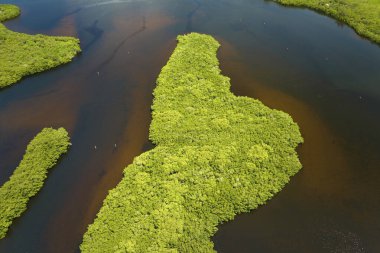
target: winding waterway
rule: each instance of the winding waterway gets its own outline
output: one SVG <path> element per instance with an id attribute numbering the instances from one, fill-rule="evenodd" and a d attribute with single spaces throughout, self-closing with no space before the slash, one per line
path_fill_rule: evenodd
<path id="1" fill-rule="evenodd" d="M 20 160 L 27 144 L 34 135 L 44 127 L 64 127 L 69 131 L 73 144 L 69 152 L 51 172 L 41 192 L 31 200 L 25 213 L 12 224 L 7 237 L 0 241 L 0 252 L 48 252 L 77 252 L 87 225 L 92 222 L 108 190 L 114 187 L 122 177 L 122 170 L 138 155 L 152 146 L 147 140 L 153 89 L 157 76 L 176 45 L 175 36 L 192 31 L 211 34 L 222 43 L 219 56 L 223 73 L 232 78 L 232 89 L 235 94 L 258 98 L 268 106 L 288 112 L 300 126 L 305 142 L 298 150 L 303 168 L 279 194 L 266 205 L 251 213 L 238 216 L 234 221 L 221 225 L 214 239 L 217 252 L 324 252 L 345 253 L 380 252 L 380 133 L 380 47 L 356 35 L 352 29 L 329 18 L 308 10 L 282 7 L 270 1 L 258 0 L 139 0 L 115 0 L 111 1 L 69 0 L 13 0 L 22 10 L 22 16 L 5 23 L 10 29 L 23 32 L 79 36 L 83 53 L 71 63 L 47 72 L 26 78 L 16 85 L 0 91 L 0 185 L 6 181 Z"/>

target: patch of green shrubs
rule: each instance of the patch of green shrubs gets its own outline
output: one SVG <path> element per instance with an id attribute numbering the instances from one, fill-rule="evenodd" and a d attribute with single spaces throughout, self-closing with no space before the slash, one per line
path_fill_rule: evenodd
<path id="1" fill-rule="evenodd" d="M 71 61 L 74 56 L 80 51 L 79 40 L 71 37 L 64 37 L 40 35 L 29 35 L 8 30 L 4 25 L 0 23 L 0 50 L 1 54 L 0 61 L 0 88 L 3 88 L 12 84 L 18 81 L 24 76 L 40 72 Z M 20 12 L 17 6 L 9 5 L 4 5 L 0 4 L 0 22 L 18 16 Z"/>
<path id="2" fill-rule="evenodd" d="M 22 160 L 10 178 L 0 189 L 0 239 L 5 237 L 9 227 L 14 219 L 18 217 L 26 210 L 28 201 L 32 197 L 37 194 L 42 187 L 45 179 L 46 179 L 48 170 L 56 164 L 61 155 L 67 152 L 70 144 L 68 134 L 64 128 L 60 128 L 56 130 L 51 128 L 45 128 L 40 132 L 34 138 L 28 145 Z"/>
<path id="3" fill-rule="evenodd" d="M 286 5 L 309 8 L 319 11 L 351 26 L 358 34 L 370 39 L 376 43 L 380 43 L 380 0 L 273 0 L 284 5 Z"/>
<path id="4" fill-rule="evenodd" d="M 221 75 L 216 54 L 220 44 L 210 36 L 193 33 L 178 37 L 179 44 L 159 76 L 154 94 L 150 139 L 157 147 L 135 158 L 133 163 L 124 170 L 124 177 L 115 189 L 110 191 L 93 224 L 89 226 L 80 248 L 83 253 L 132 252 L 214 252 L 211 238 L 217 230 L 218 224 L 233 219 L 236 214 L 252 210 L 263 204 L 281 190 L 290 179 L 301 167 L 295 148 L 303 141 L 298 127 L 287 113 L 265 107 L 260 101 L 246 97 L 238 97 L 231 93 L 229 78 Z"/>
<path id="5" fill-rule="evenodd" d="M 0 4 L 0 22 L 14 18 L 20 15 L 20 10 L 17 6 L 8 4 Z"/>

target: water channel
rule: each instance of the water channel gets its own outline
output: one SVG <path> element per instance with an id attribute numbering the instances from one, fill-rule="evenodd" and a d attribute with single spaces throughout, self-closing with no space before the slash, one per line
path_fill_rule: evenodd
<path id="1" fill-rule="evenodd" d="M 12 30 L 26 33 L 77 36 L 81 41 L 82 52 L 73 62 L 52 70 L 25 78 L 17 84 L 0 91 L 0 186 L 7 180 L 21 159 L 27 144 L 43 127 L 64 127 L 70 132 L 72 147 L 50 173 L 41 192 L 29 202 L 27 211 L 13 223 L 6 238 L 0 240 L 0 252 L 60 253 L 77 252 L 87 225 L 93 221 L 108 191 L 120 181 L 123 169 L 138 155 L 151 148 L 148 137 L 152 96 L 156 78 L 176 45 L 176 35 L 194 31 L 214 35 L 221 43 L 219 57 L 223 74 L 231 77 L 232 91 L 236 94 L 260 99 L 265 105 L 288 112 L 300 126 L 305 142 L 298 150 L 303 168 L 279 194 L 266 205 L 248 214 L 239 215 L 235 220 L 221 225 L 213 239 L 217 252 L 300 252 L 365 253 L 380 252 L 380 103 L 380 47 L 360 37 L 350 28 L 329 18 L 309 10 L 283 7 L 270 1 L 258 0 L 113 0 L 109 1 L 73 0 L 15 0 L 10 2 L 21 7 L 23 15 L 4 24 Z"/>

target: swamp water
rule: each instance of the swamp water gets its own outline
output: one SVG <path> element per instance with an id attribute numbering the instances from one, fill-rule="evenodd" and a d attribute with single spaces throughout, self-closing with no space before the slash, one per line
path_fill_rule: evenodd
<path id="1" fill-rule="evenodd" d="M 5 23 L 8 28 L 21 32 L 76 36 L 80 38 L 83 52 L 73 62 L 50 71 L 25 78 L 20 83 L 0 91 L 0 184 L 4 183 L 18 164 L 28 142 L 45 126 L 64 127 L 70 132 L 72 148 L 50 172 L 42 191 L 29 202 L 27 211 L 13 223 L 7 237 L 0 241 L 0 252 L 65 252 L 77 252 L 87 225 L 92 222 L 108 191 L 120 181 L 123 169 L 138 155 L 151 147 L 147 139 L 150 120 L 150 107 L 156 78 L 176 45 L 176 35 L 192 31 L 211 34 L 222 43 L 219 56 L 223 73 L 232 78 L 232 89 L 235 94 L 258 98 L 267 105 L 288 112 L 300 126 L 305 142 L 298 150 L 303 168 L 279 194 L 265 205 L 250 213 L 237 216 L 235 220 L 222 225 L 213 239 L 217 252 L 326 252 L 343 253 L 380 252 L 380 133 L 380 47 L 359 37 L 349 28 L 331 19 L 307 10 L 282 7 L 272 2 L 260 0 L 206 0 L 109 1 L 71 0 L 40 1 L 16 0 L 10 2 L 21 6 L 22 16 Z"/>

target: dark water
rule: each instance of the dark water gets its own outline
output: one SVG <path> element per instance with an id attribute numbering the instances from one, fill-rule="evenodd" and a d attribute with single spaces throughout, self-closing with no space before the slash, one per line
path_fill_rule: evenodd
<path id="1" fill-rule="evenodd" d="M 14 222 L 6 238 L 0 240 L 0 252 L 76 252 L 88 224 L 92 222 L 108 190 L 114 187 L 122 177 L 122 170 L 135 157 L 151 146 L 147 139 L 150 120 L 150 106 L 156 77 L 176 45 L 175 36 L 191 31 L 213 34 L 223 45 L 219 53 L 223 73 L 232 78 L 232 88 L 235 94 L 258 98 L 270 107 L 287 111 L 299 124 L 306 142 L 298 149 L 303 168 L 280 193 L 266 205 L 251 213 L 238 216 L 234 221 L 221 225 L 214 239 L 217 252 L 321 252 L 344 253 L 380 252 L 380 134 L 380 47 L 358 37 L 351 29 L 328 18 L 307 10 L 287 8 L 262 0 L 208 0 L 103 1 L 75 0 L 14 0 L 22 9 L 22 16 L 5 24 L 10 28 L 21 32 L 79 36 L 83 52 L 71 63 L 48 72 L 26 78 L 16 85 L 0 91 L 0 185 L 6 181 L 20 160 L 27 144 L 34 135 L 45 126 L 64 127 L 70 132 L 73 144 L 69 152 L 51 172 L 41 192 L 29 203 L 27 212 Z"/>

